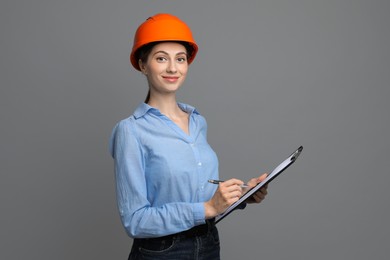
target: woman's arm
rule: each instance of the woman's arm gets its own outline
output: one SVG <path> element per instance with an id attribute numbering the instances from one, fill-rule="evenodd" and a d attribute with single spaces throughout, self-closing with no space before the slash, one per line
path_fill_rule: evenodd
<path id="1" fill-rule="evenodd" d="M 200 224 L 205 223 L 205 211 L 203 203 L 197 203 L 175 202 L 165 204 L 159 207 L 153 207 L 147 198 L 147 188 L 145 176 L 145 164 L 144 151 L 139 143 L 131 122 L 131 118 L 119 123 L 114 129 L 112 135 L 110 144 L 111 148 L 111 153 L 114 159 L 115 165 L 115 177 L 118 207 L 122 223 L 126 231 L 130 237 L 157 237 L 179 232 Z"/>

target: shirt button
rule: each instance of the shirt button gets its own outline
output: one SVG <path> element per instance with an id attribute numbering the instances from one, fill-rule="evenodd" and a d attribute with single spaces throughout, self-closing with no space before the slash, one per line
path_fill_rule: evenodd
<path id="1" fill-rule="evenodd" d="M 198 162 L 198 166 L 202 166 L 202 163 L 200 162 Z"/>

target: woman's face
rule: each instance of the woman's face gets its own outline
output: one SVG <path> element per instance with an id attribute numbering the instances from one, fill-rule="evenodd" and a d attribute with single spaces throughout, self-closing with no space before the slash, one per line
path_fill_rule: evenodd
<path id="1" fill-rule="evenodd" d="M 188 71 L 187 52 L 185 47 L 179 43 L 171 42 L 165 42 L 157 44 L 153 47 L 145 63 L 140 62 L 141 71 L 146 75 L 151 92 L 155 94 L 168 94 L 175 93 L 184 82 Z"/>

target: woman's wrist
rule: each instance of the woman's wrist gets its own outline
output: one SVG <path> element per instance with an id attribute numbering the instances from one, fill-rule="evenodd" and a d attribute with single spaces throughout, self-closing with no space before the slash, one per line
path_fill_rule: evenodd
<path id="1" fill-rule="evenodd" d="M 211 201 L 208 201 L 204 203 L 205 213 L 205 219 L 209 219 L 214 217 L 218 215 L 218 213 L 214 206 L 212 205 Z"/>

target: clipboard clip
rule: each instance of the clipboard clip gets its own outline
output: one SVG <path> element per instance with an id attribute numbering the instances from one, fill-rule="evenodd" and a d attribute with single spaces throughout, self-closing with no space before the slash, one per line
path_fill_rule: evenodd
<path id="1" fill-rule="evenodd" d="M 301 146 L 292 154 L 291 158 L 291 162 L 292 160 L 293 162 L 298 158 L 301 153 L 303 149 L 303 146 Z"/>

